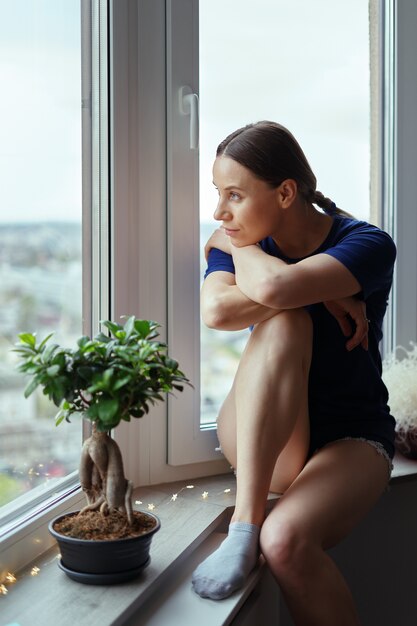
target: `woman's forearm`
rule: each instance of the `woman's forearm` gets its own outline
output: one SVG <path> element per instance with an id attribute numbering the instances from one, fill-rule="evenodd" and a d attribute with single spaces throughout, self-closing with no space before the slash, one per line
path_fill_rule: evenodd
<path id="1" fill-rule="evenodd" d="M 227 330 L 231 331 L 244 329 L 252 325 L 270 318 L 280 312 L 278 310 L 258 304 L 243 294 L 237 285 L 223 285 L 215 290 L 206 289 L 203 284 L 201 303 L 201 309 L 203 322 L 209 327 L 219 330 Z"/>
<path id="2" fill-rule="evenodd" d="M 236 273 L 236 283 L 242 293 L 252 300 L 261 304 L 265 304 L 265 293 L 269 293 L 273 284 L 274 290 L 278 290 L 287 266 L 285 262 L 264 252 L 259 246 L 253 245 L 240 248 L 232 246 L 232 252 Z"/>

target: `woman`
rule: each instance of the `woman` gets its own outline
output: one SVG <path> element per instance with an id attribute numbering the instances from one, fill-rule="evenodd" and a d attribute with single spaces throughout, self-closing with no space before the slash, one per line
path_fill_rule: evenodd
<path id="1" fill-rule="evenodd" d="M 212 173 L 220 197 L 214 217 L 223 223 L 206 244 L 208 267 L 202 291 L 202 320 L 210 327 L 229 331 L 253 326 L 230 392 L 218 417 L 218 433 L 223 453 L 236 469 L 237 485 L 236 506 L 225 542 L 193 572 L 193 588 L 201 597 L 225 598 L 242 585 L 257 561 L 260 548 L 283 593 L 296 625 L 308 626 L 351 626 L 359 624 L 350 591 L 325 550 L 339 542 L 373 506 L 388 484 L 394 451 L 394 420 L 387 405 L 387 392 L 381 380 L 381 361 L 378 349 L 396 253 L 392 239 L 378 228 L 352 218 L 316 189 L 315 177 L 300 146 L 288 130 L 273 122 L 259 122 L 235 131 L 220 144 Z M 283 493 L 273 511 L 264 519 L 268 491 Z"/>

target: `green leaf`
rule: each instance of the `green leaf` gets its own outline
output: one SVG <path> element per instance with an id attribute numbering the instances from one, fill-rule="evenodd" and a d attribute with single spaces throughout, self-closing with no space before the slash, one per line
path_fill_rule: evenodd
<path id="1" fill-rule="evenodd" d="M 121 388 L 127 384 L 132 380 L 132 376 L 130 375 L 123 377 L 115 382 L 112 387 L 113 391 L 116 391 Z"/>
<path id="2" fill-rule="evenodd" d="M 134 326 L 136 330 L 143 339 L 147 337 L 150 332 L 151 328 L 151 324 L 149 321 L 145 320 L 137 320 L 134 322 Z"/>
<path id="3" fill-rule="evenodd" d="M 83 349 L 85 346 L 90 340 L 91 339 L 87 336 L 82 336 L 78 339 L 77 344 L 79 347 L 79 348 Z"/>
<path id="4" fill-rule="evenodd" d="M 108 423 L 108 422 L 112 421 L 119 409 L 119 404 L 118 400 L 114 398 L 108 399 L 103 399 L 99 401 L 97 405 L 98 407 L 98 415 L 100 419 L 104 422 Z"/>
<path id="5" fill-rule="evenodd" d="M 55 419 L 55 426 L 59 426 L 66 418 L 66 412 L 62 410 L 61 410 L 56 414 Z"/>
<path id="6" fill-rule="evenodd" d="M 27 343 L 30 347 L 34 348 L 36 343 L 36 337 L 34 334 L 28 333 L 21 333 L 18 335 L 22 343 Z"/>
<path id="7" fill-rule="evenodd" d="M 60 369 L 59 365 L 53 365 L 49 367 L 48 367 L 46 371 L 48 375 L 52 377 L 56 375 L 57 375 L 60 370 Z"/>
<path id="8" fill-rule="evenodd" d="M 31 380 L 27 386 L 24 391 L 24 398 L 28 398 L 38 386 L 40 382 L 38 377 L 36 377 Z"/>
<path id="9" fill-rule="evenodd" d="M 105 370 L 102 375 L 103 377 L 103 382 L 104 382 L 106 387 L 108 386 L 114 373 L 114 369 L 113 368 L 109 368 Z"/>
<path id="10" fill-rule="evenodd" d="M 99 405 L 97 404 L 91 404 L 85 413 L 86 417 L 94 421 L 97 419 L 99 412 Z"/>
<path id="11" fill-rule="evenodd" d="M 41 351 L 47 342 L 53 335 L 55 333 L 51 333 L 45 337 L 40 344 L 38 349 Z"/>
<path id="12" fill-rule="evenodd" d="M 56 344 L 52 344 L 47 347 L 43 353 L 42 357 L 43 363 L 47 363 L 49 359 L 51 359 L 53 354 L 60 347 Z"/>
<path id="13" fill-rule="evenodd" d="M 127 320 L 124 326 L 124 328 L 126 335 L 126 340 L 128 340 L 135 328 L 135 318 L 136 317 L 132 316 L 127 319 Z"/>
<path id="14" fill-rule="evenodd" d="M 118 331 L 123 330 L 123 327 L 120 325 L 115 323 L 108 320 L 105 320 L 100 322 L 114 334 L 112 335 L 116 335 Z"/>

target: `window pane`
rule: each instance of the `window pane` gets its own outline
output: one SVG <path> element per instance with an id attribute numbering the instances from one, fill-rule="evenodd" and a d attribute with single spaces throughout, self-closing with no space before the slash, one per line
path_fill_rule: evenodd
<path id="1" fill-rule="evenodd" d="M 217 195 L 212 185 L 211 169 L 217 144 L 234 130 L 248 123 L 264 119 L 274 120 L 289 128 L 301 144 L 317 177 L 318 189 L 331 198 L 342 208 L 362 219 L 369 219 L 370 120 L 368 3 L 363 0 L 314 0 L 257 0 L 200 1 L 200 206 L 202 246 L 216 225 L 211 218 L 217 202 Z M 202 418 L 202 423 L 213 422 L 221 402 L 230 386 L 244 339 L 240 333 L 210 331 L 202 327 Z M 205 263 L 202 257 L 201 266 L 203 271 Z"/>
<path id="2" fill-rule="evenodd" d="M 0 72 L 3 96 L 0 101 L 0 277 L 0 508 L 0 517 L 5 510 L 4 506 L 33 489 L 34 494 L 52 485 L 76 469 L 81 441 L 81 423 L 59 426 L 67 432 L 56 432 L 53 419 L 57 410 L 38 390 L 26 401 L 22 394 L 27 381 L 15 369 L 16 359 L 11 350 L 19 332 L 37 332 L 39 339 L 54 331 L 54 341 L 71 346 L 82 331 L 81 196 L 81 65 L 80 0 L 27 0 L 20 2 L 0 1 Z"/>

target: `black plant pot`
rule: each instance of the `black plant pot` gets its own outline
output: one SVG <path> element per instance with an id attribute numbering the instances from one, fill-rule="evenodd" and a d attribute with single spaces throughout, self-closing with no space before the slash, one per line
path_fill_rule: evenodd
<path id="1" fill-rule="evenodd" d="M 153 535 L 160 529 L 160 521 L 156 516 L 150 513 L 144 514 L 156 521 L 156 525 L 140 536 L 113 540 L 95 540 L 79 539 L 62 535 L 56 531 L 53 527 L 56 522 L 69 515 L 77 515 L 78 511 L 62 515 L 49 522 L 49 531 L 57 541 L 61 552 L 60 568 L 72 579 L 82 583 L 99 585 L 114 584 L 127 581 L 139 575 L 144 568 L 150 563 L 149 551 Z"/>

